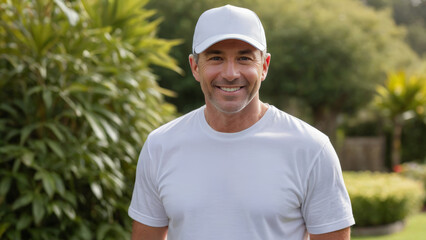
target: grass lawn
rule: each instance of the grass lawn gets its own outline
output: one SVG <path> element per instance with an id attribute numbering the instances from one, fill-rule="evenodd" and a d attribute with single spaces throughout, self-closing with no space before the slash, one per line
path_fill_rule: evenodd
<path id="1" fill-rule="evenodd" d="M 355 240 L 412 240 L 425 239 L 426 233 L 426 212 L 422 212 L 422 213 L 413 216 L 408 219 L 405 228 L 400 232 L 390 235 L 381 236 L 373 237 L 353 237 L 350 239 Z"/>

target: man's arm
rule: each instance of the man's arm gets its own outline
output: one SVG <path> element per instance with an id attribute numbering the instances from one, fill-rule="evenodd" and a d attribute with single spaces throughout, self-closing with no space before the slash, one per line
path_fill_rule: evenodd
<path id="1" fill-rule="evenodd" d="M 132 232 L 132 236 L 131 240 L 165 240 L 167 233 L 168 227 L 153 227 L 145 225 L 136 221 L 133 221 Z"/>
<path id="2" fill-rule="evenodd" d="M 350 240 L 350 227 L 349 227 L 336 231 L 332 232 L 323 234 L 310 234 L 310 240 Z"/>

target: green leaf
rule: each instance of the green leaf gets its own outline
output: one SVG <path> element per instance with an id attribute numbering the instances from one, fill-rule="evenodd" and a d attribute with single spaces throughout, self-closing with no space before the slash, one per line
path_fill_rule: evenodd
<path id="1" fill-rule="evenodd" d="M 118 131 L 110 125 L 107 121 L 103 119 L 99 119 L 102 125 L 106 131 L 106 132 L 110 138 L 111 138 L 113 142 L 117 142 L 119 139 Z"/>
<path id="2" fill-rule="evenodd" d="M 100 240 L 105 239 L 106 236 L 108 232 L 109 231 L 113 228 L 108 224 L 101 224 L 98 228 L 96 233 L 97 237 L 97 240 Z"/>
<path id="3" fill-rule="evenodd" d="M 68 204 L 65 204 L 61 207 L 63 207 L 62 209 L 63 211 L 68 217 L 69 218 L 72 220 L 74 220 L 76 216 L 75 210 Z"/>
<path id="4" fill-rule="evenodd" d="M 21 161 L 15 161 L 13 165 L 12 170 L 13 173 L 17 173 L 21 165 Z"/>
<path id="5" fill-rule="evenodd" d="M 65 155 L 63 151 L 62 150 L 61 146 L 57 143 L 49 139 L 45 139 L 45 141 L 47 144 L 56 155 L 63 159 L 64 157 L 65 159 Z"/>
<path id="6" fill-rule="evenodd" d="M 48 150 L 46 142 L 45 142 L 42 140 L 35 140 L 31 141 L 31 144 L 34 149 L 34 151 L 39 153 L 40 154 L 46 154 Z"/>
<path id="7" fill-rule="evenodd" d="M 68 88 L 64 89 L 64 92 L 68 93 L 77 92 L 88 92 L 89 88 L 87 85 L 76 82 L 74 83 L 72 83 Z"/>
<path id="8" fill-rule="evenodd" d="M 93 193 L 98 199 L 102 199 L 102 197 L 103 195 L 101 186 L 97 183 L 96 182 L 92 182 L 90 185 L 91 189 Z"/>
<path id="9" fill-rule="evenodd" d="M 2 201 L 1 199 L 5 197 L 9 190 L 11 186 L 12 181 L 12 177 L 8 176 L 4 177 L 3 177 L 0 182 L 0 205 Z"/>
<path id="10" fill-rule="evenodd" d="M 106 117 L 112 121 L 117 125 L 120 126 L 122 125 L 122 121 L 118 115 L 112 112 L 107 109 L 96 106 L 95 105 L 94 109 L 97 113 L 102 115 Z"/>
<path id="11" fill-rule="evenodd" d="M 52 197 L 55 192 L 56 188 L 55 180 L 49 172 L 43 170 L 41 173 L 41 175 L 43 187 L 50 198 Z"/>
<path id="12" fill-rule="evenodd" d="M 84 224 L 80 224 L 78 232 L 79 234 L 82 238 L 83 239 L 93 239 L 92 232 L 90 228 Z"/>
<path id="13" fill-rule="evenodd" d="M 23 145 L 29 136 L 34 130 L 40 126 L 39 122 L 25 126 L 21 131 L 21 133 L 20 144 Z"/>
<path id="14" fill-rule="evenodd" d="M 46 211 L 42 196 L 38 195 L 34 198 L 34 200 L 32 205 L 32 209 L 34 220 L 37 226 L 38 225 L 39 225 L 44 217 Z"/>
<path id="15" fill-rule="evenodd" d="M 77 12 L 76 12 L 72 9 L 67 7 L 63 1 L 59 0 L 54 0 L 54 1 L 64 13 L 67 17 L 70 24 L 70 25 L 75 26 L 79 20 L 79 16 Z"/>
<path id="16" fill-rule="evenodd" d="M 7 112 L 15 119 L 19 119 L 19 115 L 17 111 L 12 107 L 8 104 L 4 103 L 0 105 L 0 110 L 6 111 Z"/>
<path id="17" fill-rule="evenodd" d="M 56 173 L 52 173 L 51 176 L 53 177 L 55 184 L 56 189 L 58 193 L 62 196 L 64 196 L 65 192 L 65 188 L 62 178 Z"/>
<path id="18" fill-rule="evenodd" d="M 71 109 L 73 109 L 77 117 L 80 117 L 82 114 L 82 109 L 81 105 L 75 103 L 71 98 L 67 96 L 67 92 L 63 91 L 65 92 L 61 92 L 59 95 L 68 105 Z"/>
<path id="19" fill-rule="evenodd" d="M 84 114 L 89 123 L 89 124 L 97 137 L 102 141 L 106 141 L 106 137 L 105 132 L 102 128 L 98 121 L 97 121 L 95 116 L 91 113 L 86 111 Z"/>
<path id="20" fill-rule="evenodd" d="M 76 208 L 77 204 L 77 196 L 71 192 L 70 191 L 66 191 L 64 195 L 65 195 L 64 199 L 68 202 L 72 204 L 72 206 L 75 206 Z"/>
<path id="21" fill-rule="evenodd" d="M 48 90 L 45 89 L 43 92 L 42 97 L 47 109 L 50 109 L 52 106 L 52 92 Z"/>
<path id="22" fill-rule="evenodd" d="M 47 71 L 46 66 L 43 65 L 39 62 L 32 62 L 34 63 L 30 64 L 30 69 L 35 69 L 41 77 L 41 78 L 45 79 L 47 75 Z M 37 42 L 38 51 L 43 52 L 45 48 L 44 47 L 44 42 Z M 33 33 L 36 34 L 41 33 L 36 31 Z M 44 39 L 37 39 L 40 41 L 44 41 Z"/>
<path id="23" fill-rule="evenodd" d="M 24 195 L 22 195 L 14 202 L 12 206 L 12 210 L 16 210 L 27 205 L 33 201 L 34 197 L 32 193 L 29 192 Z"/>
<path id="24" fill-rule="evenodd" d="M 19 232 L 20 231 L 24 229 L 28 228 L 32 221 L 32 217 L 26 214 L 25 214 L 23 215 L 22 215 L 16 224 L 16 228 Z"/>
<path id="25" fill-rule="evenodd" d="M 62 211 L 60 206 L 57 203 L 53 202 L 55 203 L 51 203 L 51 205 L 50 205 L 54 214 L 60 219 L 62 215 Z"/>
<path id="26" fill-rule="evenodd" d="M 44 125 L 49 128 L 54 134 L 58 139 L 58 140 L 62 142 L 65 141 L 65 137 L 64 136 L 56 125 L 57 124 L 52 123 L 48 123 Z"/>
<path id="27" fill-rule="evenodd" d="M 99 155 L 104 163 L 112 169 L 115 170 L 121 166 L 117 165 L 116 164 L 107 154 L 102 153 L 100 154 Z"/>
<path id="28" fill-rule="evenodd" d="M 30 96 L 33 94 L 38 93 L 42 91 L 43 91 L 43 86 L 36 86 L 31 88 L 27 91 L 27 95 Z"/>
<path id="29" fill-rule="evenodd" d="M 94 161 L 99 168 L 100 170 L 104 170 L 105 168 L 105 164 L 103 162 L 102 158 L 94 154 L 89 154 L 88 156 L 90 160 Z"/>
<path id="30" fill-rule="evenodd" d="M 17 129 L 10 129 L 8 133 L 2 138 L 7 142 L 8 142 L 12 139 L 20 135 L 21 131 Z"/>
<path id="31" fill-rule="evenodd" d="M 94 4 L 94 1 L 82 0 L 83 5 L 86 11 L 92 20 L 93 21 L 95 21 L 95 24 L 99 24 L 97 20 L 98 20 L 98 16 L 97 11 L 96 12 L 93 2 Z"/>
<path id="32" fill-rule="evenodd" d="M 122 145 L 122 146 L 125 150 L 125 151 L 130 157 L 134 157 L 137 156 L 137 153 L 132 144 L 127 141 L 121 141 Z"/>
<path id="33" fill-rule="evenodd" d="M 34 161 L 34 155 L 35 157 L 34 153 L 30 152 L 26 152 L 21 158 L 21 160 L 24 164 L 25 165 L 29 167 L 31 167 L 33 165 Z"/>

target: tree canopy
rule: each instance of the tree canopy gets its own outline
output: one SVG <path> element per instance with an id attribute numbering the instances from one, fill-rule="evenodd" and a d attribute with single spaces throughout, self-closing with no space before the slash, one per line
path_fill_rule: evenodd
<path id="1" fill-rule="evenodd" d="M 269 50 L 272 54 L 272 59 L 268 82 L 264 84 L 263 95 L 271 98 L 273 102 L 280 103 L 290 96 L 295 97 L 309 106 L 312 112 L 315 125 L 331 136 L 335 128 L 335 118 L 340 113 L 352 113 L 370 101 L 373 95 L 375 85 L 383 80 L 386 72 L 393 69 L 409 65 L 416 59 L 415 55 L 404 42 L 404 30 L 396 26 L 388 12 L 378 12 L 366 7 L 357 1 L 342 1 L 332 0 L 310 1 L 288 1 L 282 7 L 279 1 L 270 1 L 274 5 L 260 9 L 269 38 Z"/>
<path id="2" fill-rule="evenodd" d="M 364 3 L 377 9 L 387 9 L 391 11 L 393 18 L 398 25 L 406 27 L 407 31 L 406 41 L 413 49 L 416 52 L 421 56 L 426 53 L 426 1 L 422 0 L 363 0 Z"/>

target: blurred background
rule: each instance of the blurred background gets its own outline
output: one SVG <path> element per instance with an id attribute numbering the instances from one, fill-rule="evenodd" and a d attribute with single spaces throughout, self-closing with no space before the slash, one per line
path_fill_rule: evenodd
<path id="1" fill-rule="evenodd" d="M 266 31 L 268 50 L 272 56 L 268 77 L 261 87 L 261 99 L 315 126 L 329 136 L 338 153 L 353 206 L 358 229 L 369 229 L 365 235 L 381 235 L 373 227 L 385 227 L 389 234 L 382 239 L 421 239 L 426 232 L 419 230 L 426 222 L 426 214 L 420 212 L 425 203 L 426 165 L 426 0 L 212 0 L 69 0 L 40 0 L 28 1 L 0 0 L 0 239 L 130 239 L 131 221 L 127 215 L 135 174 L 138 154 L 148 133 L 162 124 L 203 105 L 204 99 L 198 83 L 194 80 L 189 67 L 188 56 L 191 52 L 193 30 L 200 14 L 210 8 L 229 4 L 253 9 L 259 16 Z"/>

